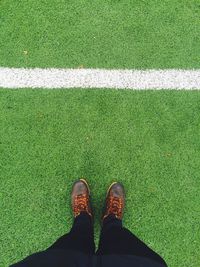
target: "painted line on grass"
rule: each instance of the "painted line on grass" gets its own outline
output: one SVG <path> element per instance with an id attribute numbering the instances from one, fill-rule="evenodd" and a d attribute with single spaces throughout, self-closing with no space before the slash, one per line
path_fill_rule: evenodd
<path id="1" fill-rule="evenodd" d="M 59 69 L 53 68 L 45 69 L 35 68 L 31 69 L 19 68 L 8 68 L 0 67 L 0 88 L 8 88 L 12 89 L 21 88 L 41 88 L 45 89 L 74 88 L 104 88 L 127 89 L 147 90 L 148 89 L 175 89 L 179 90 L 184 89 L 189 90 L 196 89 L 200 90 L 200 69 L 196 70 L 169 69 L 161 70 L 156 70 L 152 69 L 148 70 L 124 70 L 92 69 Z"/>

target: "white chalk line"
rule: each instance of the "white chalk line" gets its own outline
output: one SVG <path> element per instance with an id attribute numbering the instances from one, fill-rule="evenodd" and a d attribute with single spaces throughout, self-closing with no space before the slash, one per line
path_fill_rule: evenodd
<path id="1" fill-rule="evenodd" d="M 183 89 L 188 90 L 200 89 L 200 69 L 182 70 L 184 69 L 168 69 L 158 70 L 154 69 L 146 70 L 110 69 L 112 70 L 104 69 L 65 69 L 49 68 L 45 69 L 37 68 L 28 69 L 22 68 L 14 68 L 0 67 L 0 88 L 18 89 L 23 88 L 32 88 L 55 89 L 66 88 L 64 89 L 73 88 L 105 88 L 142 90 L 155 89 L 172 89 L 179 90 Z"/>

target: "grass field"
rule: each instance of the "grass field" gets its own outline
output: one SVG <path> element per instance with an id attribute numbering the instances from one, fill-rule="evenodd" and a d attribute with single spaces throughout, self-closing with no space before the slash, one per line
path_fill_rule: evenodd
<path id="1" fill-rule="evenodd" d="M 81 176 L 87 177 L 92 190 L 95 213 L 95 239 L 97 244 L 100 227 L 98 223 L 107 187 L 115 179 L 124 183 L 127 193 L 127 200 L 124 224 L 157 252 L 161 254 L 170 267 L 200 267 L 200 224 L 200 191 L 200 95 L 199 91 L 157 91 L 83 90 L 78 88 L 66 90 L 36 90 L 26 89 L 18 90 L 0 89 L 0 214 L 1 218 L 0 237 L 0 267 L 4 267 L 21 259 L 34 252 L 47 248 L 60 236 L 70 229 L 72 221 L 69 198 L 73 181 Z M 200 65 L 200 5 L 198 1 L 84 1 L 41 1 L 12 1 L 0 0 L 0 66 L 9 67 L 49 67 L 134 68 L 138 69 L 155 68 L 175 68 L 198 69 Z"/>
<path id="2" fill-rule="evenodd" d="M 170 0 L 146 0 L 142 1 L 138 0 L 97 0 L 93 1 L 79 0 L 75 1 L 71 0 L 53 0 L 49 1 L 45 0 L 36 1 L 32 0 L 21 1 L 23 0 L 0 0 L 0 60 L 1 66 L 32 67 L 77 67 L 82 66 L 96 68 L 178 68 L 200 68 L 200 36 L 199 32 L 200 26 L 200 3 L 196 0 Z"/>
<path id="3" fill-rule="evenodd" d="M 199 153 L 200 146 L 199 139 L 199 122 L 200 96 L 198 92 L 147 92 L 82 90 L 40 91 L 29 90 L 15 91 L 0 91 L 1 155 L 1 209 L 1 237 L 4 244 L 1 248 L 3 264 L 22 258 L 32 252 L 46 248 L 59 236 L 69 230 L 72 220 L 70 211 L 69 198 L 72 182 L 79 176 L 87 177 L 92 189 L 97 218 L 100 214 L 106 189 L 113 180 L 118 180 L 124 183 L 127 190 L 127 203 L 125 217 L 125 224 L 141 238 L 157 251 L 162 254 L 170 266 L 198 266 L 199 260 L 199 204 L 199 168 L 200 164 Z M 96 224 L 96 235 L 99 228 Z"/>

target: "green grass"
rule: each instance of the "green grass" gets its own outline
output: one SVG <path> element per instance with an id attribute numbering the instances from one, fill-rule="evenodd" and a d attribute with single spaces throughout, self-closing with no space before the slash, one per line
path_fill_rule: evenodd
<path id="1" fill-rule="evenodd" d="M 0 216 L 1 220 L 0 235 L 0 267 L 4 267 L 23 258 L 32 253 L 47 248 L 60 236 L 69 231 L 72 221 L 70 209 L 70 191 L 74 180 L 81 176 L 87 177 L 92 190 L 96 221 L 95 228 L 95 239 L 97 244 L 100 227 L 98 223 L 107 187 L 115 179 L 124 183 L 127 193 L 127 200 L 124 224 L 151 247 L 163 256 L 170 267 L 199 267 L 200 235 L 200 203 L 200 159 L 199 155 L 200 147 L 200 92 L 172 91 L 156 91 L 80 90 L 11 90 L 0 90 Z M 169 1 L 137 0 L 77 1 L 67 0 L 13 1 L 0 0 L 0 66 L 11 67 L 34 67 L 135 68 L 139 69 L 154 68 L 200 68 L 200 4 L 198 0 Z"/>
<path id="2" fill-rule="evenodd" d="M 41 1 L 29 0 L 25 1 L 19 0 L 0 0 L 0 66 L 29 67 L 77 67 L 82 66 L 86 68 L 90 67 L 113 68 L 200 68 L 200 3 L 196 0 L 172 0 L 143 0 L 121 0 L 76 0 L 61 0 Z"/>
<path id="3" fill-rule="evenodd" d="M 70 192 L 73 181 L 82 175 L 87 178 L 91 187 L 96 219 L 95 230 L 95 240 L 98 241 L 99 227 L 98 223 L 107 187 L 114 180 L 120 181 L 125 185 L 127 196 L 124 224 L 152 248 L 163 256 L 170 267 L 198 267 L 200 260 L 200 228 L 199 224 L 200 218 L 199 209 L 200 197 L 199 193 L 200 183 L 200 138 L 200 94 L 196 91 L 192 92 L 182 91 L 146 91 L 64 90 L 53 91 L 49 90 L 0 90 L 0 211 L 1 215 L 0 242 L 0 266 L 3 267 L 20 260 L 31 253 L 47 248 L 60 236 L 69 230 L 72 222 L 72 217 L 70 209 Z"/>

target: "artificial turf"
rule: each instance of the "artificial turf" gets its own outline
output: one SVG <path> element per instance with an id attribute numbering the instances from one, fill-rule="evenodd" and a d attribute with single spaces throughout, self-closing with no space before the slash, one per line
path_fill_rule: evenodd
<path id="1" fill-rule="evenodd" d="M 200 68 L 200 3 L 196 0 L 142 0 L 75 0 L 50 0 L 42 0 L 38 1 L 32 0 L 6 0 L 0 0 L 0 65 L 7 67 L 70 67 L 75 68 L 79 67 L 92 68 L 136 68 L 140 69 L 151 68 Z"/>
<path id="2" fill-rule="evenodd" d="M 32 253 L 46 248 L 60 236 L 69 230 L 72 222 L 72 216 L 70 210 L 70 192 L 73 181 L 82 176 L 87 178 L 91 187 L 95 211 L 95 239 L 98 243 L 99 224 L 97 220 L 100 216 L 106 189 L 113 180 L 118 180 L 124 183 L 127 192 L 124 224 L 156 251 L 162 255 L 170 267 L 199 267 L 200 259 L 200 225 L 200 198 L 199 194 L 200 182 L 200 96 L 199 92 L 173 91 L 147 91 L 89 90 L 11 90 L 0 90 L 0 214 L 1 218 L 0 237 L 0 267 L 4 267 L 23 258 Z M 10 1 L 0 0 L 0 66 L 11 67 L 20 67 L 127 68 L 145 69 L 150 68 L 200 68 L 200 3 L 195 0 L 172 1 L 100 0 L 91 1 L 81 0 L 74 1 L 70 0 Z"/>
<path id="3" fill-rule="evenodd" d="M 0 239 L 0 266 L 3 267 L 20 260 L 31 253 L 47 248 L 60 236 L 70 229 L 72 221 L 72 215 L 70 209 L 70 193 L 72 184 L 78 177 L 86 177 L 91 187 L 93 203 L 95 211 L 95 239 L 97 244 L 100 227 L 99 222 L 106 190 L 112 181 L 120 181 L 124 184 L 126 191 L 126 206 L 124 218 L 124 225 L 132 231 L 158 253 L 162 255 L 170 267 L 198 267 L 200 260 L 200 228 L 199 224 L 200 218 L 199 209 L 200 197 L 199 193 L 200 183 L 200 137 L 200 94 L 196 91 L 156 91 L 84 90 L 0 90 L 0 208 L 1 216 Z"/>

